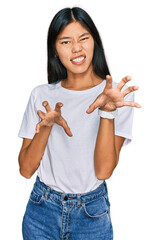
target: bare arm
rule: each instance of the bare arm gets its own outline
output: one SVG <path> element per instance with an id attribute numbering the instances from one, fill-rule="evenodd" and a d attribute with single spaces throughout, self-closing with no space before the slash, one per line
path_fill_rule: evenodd
<path id="1" fill-rule="evenodd" d="M 119 160 L 119 154 L 124 141 L 124 137 L 115 136 L 114 132 L 114 119 L 100 118 L 100 121 L 94 154 L 94 158 L 95 172 L 98 179 L 106 179 L 110 177 Z M 114 111 L 117 108 L 125 106 L 136 107 L 140 108 L 141 107 L 139 103 L 124 100 L 124 97 L 128 94 L 138 89 L 138 86 L 133 86 L 129 87 L 123 91 L 121 91 L 124 86 L 127 82 L 131 80 L 131 77 L 127 76 L 120 81 L 118 85 L 114 89 L 112 86 L 112 80 L 111 76 L 107 75 L 106 77 L 107 81 L 103 93 L 99 94 L 93 103 L 89 107 L 86 112 L 89 113 L 93 112 L 98 106 L 102 110 L 108 112 Z"/>
<path id="2" fill-rule="evenodd" d="M 45 148 L 47 143 L 50 132 L 52 127 L 50 127 L 42 126 L 40 132 L 35 134 L 33 139 L 24 139 L 23 142 L 22 148 L 21 148 L 18 159 L 20 168 L 19 170 L 20 170 L 21 175 L 27 178 L 30 178 L 34 173 L 37 169 L 39 165 L 41 160 L 44 153 Z"/>
<path id="3" fill-rule="evenodd" d="M 95 171 L 97 178 L 101 180 L 103 179 L 107 179 L 112 175 L 113 171 L 117 164 L 119 160 L 119 156 L 122 145 L 123 145 L 124 139 L 123 137 L 115 136 L 114 133 L 114 119 L 112 119 L 100 118 L 100 123 L 97 137 L 96 142 L 94 154 L 94 163 Z"/>
<path id="4" fill-rule="evenodd" d="M 51 130 L 54 123 L 56 123 L 64 128 L 64 129 L 67 135 L 68 134 L 71 138 L 72 134 L 69 127 L 68 127 L 67 123 L 61 115 L 61 107 L 64 105 L 61 103 L 57 103 L 55 109 L 56 110 L 52 110 L 49 105 L 47 101 L 44 101 L 43 104 L 46 109 L 47 113 L 43 113 L 42 111 L 38 110 L 38 114 L 42 120 L 41 122 L 36 125 L 36 133 L 33 138 L 34 139 L 26 139 L 24 138 L 23 142 L 22 147 L 19 154 L 18 159 L 20 170 L 21 175 L 27 178 L 29 178 L 32 176 L 39 166 L 41 160 L 44 153 L 45 149 Z"/>

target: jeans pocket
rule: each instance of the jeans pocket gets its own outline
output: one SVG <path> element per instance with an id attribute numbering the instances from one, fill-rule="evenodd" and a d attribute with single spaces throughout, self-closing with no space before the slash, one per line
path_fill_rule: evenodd
<path id="1" fill-rule="evenodd" d="M 38 187 L 34 185 L 34 186 L 30 194 L 30 196 L 29 200 L 34 204 L 40 204 L 44 201 L 45 197 L 44 196 L 44 192 L 41 191 Z"/>
<path id="2" fill-rule="evenodd" d="M 104 195 L 106 206 L 107 204 L 108 212 L 107 216 L 109 221 L 111 225 L 111 229 L 112 227 L 111 217 L 110 210 L 110 206 L 111 206 L 108 195 L 107 193 Z"/>
<path id="3" fill-rule="evenodd" d="M 84 211 L 85 214 L 89 217 L 93 218 L 97 218 L 102 217 L 108 214 L 109 208 L 108 210 L 108 205 L 106 204 L 105 197 L 103 196 L 101 196 L 89 202 L 83 203 L 82 202 L 82 207 Z"/>

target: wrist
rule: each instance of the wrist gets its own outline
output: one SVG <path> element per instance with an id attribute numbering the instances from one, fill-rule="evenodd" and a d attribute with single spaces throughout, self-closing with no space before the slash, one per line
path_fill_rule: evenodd
<path id="1" fill-rule="evenodd" d="M 104 107 L 99 107 L 100 110 L 108 112 L 112 112 L 116 110 L 118 108 L 111 109 L 111 110 Z"/>
<path id="2" fill-rule="evenodd" d="M 118 111 L 117 108 L 113 111 L 104 111 L 99 108 L 98 109 L 98 115 L 103 118 L 112 119 L 113 119 L 118 115 Z"/>

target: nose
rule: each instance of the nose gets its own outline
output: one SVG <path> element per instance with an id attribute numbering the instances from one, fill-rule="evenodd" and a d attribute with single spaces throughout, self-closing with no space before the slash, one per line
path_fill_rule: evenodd
<path id="1" fill-rule="evenodd" d="M 74 43 L 72 47 L 72 51 L 73 53 L 78 52 L 82 50 L 82 47 L 80 43 L 76 42 L 77 43 Z"/>

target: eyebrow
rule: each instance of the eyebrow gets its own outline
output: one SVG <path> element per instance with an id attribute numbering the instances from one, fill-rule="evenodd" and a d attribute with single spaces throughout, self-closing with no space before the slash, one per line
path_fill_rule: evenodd
<path id="1" fill-rule="evenodd" d="M 58 40 L 69 39 L 71 39 L 71 37 L 65 36 L 64 37 L 58 38 Z M 80 38 L 86 35 L 90 35 L 90 33 L 84 33 L 78 37 Z"/>

